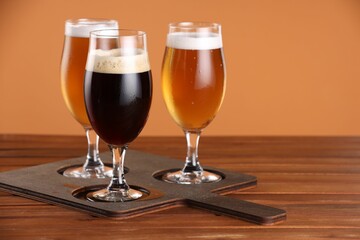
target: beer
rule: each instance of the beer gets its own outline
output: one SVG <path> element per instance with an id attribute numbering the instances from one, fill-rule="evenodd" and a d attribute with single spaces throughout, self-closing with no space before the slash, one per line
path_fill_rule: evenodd
<path id="1" fill-rule="evenodd" d="M 72 115 L 85 129 L 88 145 L 88 149 L 85 163 L 81 166 L 72 166 L 66 169 L 62 174 L 67 177 L 84 178 L 103 178 L 112 176 L 112 169 L 105 166 L 104 165 L 99 157 L 99 153 L 98 148 L 99 138 L 92 129 L 88 119 L 85 107 L 83 86 L 85 67 L 87 58 L 89 43 L 90 31 L 101 29 L 117 28 L 117 21 L 105 19 L 77 19 L 75 20 L 67 20 L 65 23 L 65 37 L 61 65 L 61 91 L 67 107 Z"/>
<path id="2" fill-rule="evenodd" d="M 180 170 L 167 172 L 162 176 L 162 180 L 172 183 L 183 184 L 196 184 L 216 182 L 222 179 L 221 175 L 204 170 L 200 164 L 198 154 L 198 146 L 201 132 L 215 117 L 222 103 L 225 91 L 225 84 L 226 78 L 222 46 L 221 25 L 216 23 L 198 22 L 179 22 L 169 24 L 169 28 L 163 61 L 162 72 L 162 87 L 163 95 L 168 111 L 177 124 L 182 128 L 186 136 L 187 148 L 187 154 L 184 167 Z"/>
<path id="3" fill-rule="evenodd" d="M 90 128 L 91 127 L 86 113 L 84 99 L 83 85 L 85 68 L 89 44 L 89 32 L 95 30 L 105 28 L 117 28 L 117 22 L 113 20 L 102 20 L 96 19 L 92 20 L 84 19 L 80 19 L 75 21 L 70 20 L 66 22 L 65 29 L 65 36 L 61 67 L 61 86 L 62 94 L 68 109 L 74 118 L 82 125 L 86 128 Z"/>
<path id="4" fill-rule="evenodd" d="M 148 62 L 147 54 L 140 49 L 136 55 L 127 56 L 126 51 L 119 49 L 115 49 L 109 51 L 97 50 L 89 54 L 85 76 L 85 102 L 90 122 L 93 128 L 104 141 L 113 145 L 122 146 L 133 141 L 139 134 L 146 123 L 151 104 L 152 94 L 152 80 L 150 68 Z"/>
<path id="5" fill-rule="evenodd" d="M 175 32 L 168 34 L 162 69 L 162 87 L 163 95 L 168 111 L 177 124 L 185 130 L 199 130 L 205 128 L 213 119 L 217 113 L 221 105 L 223 99 L 225 88 L 225 69 L 223 55 L 221 35 L 215 33 L 183 32 Z"/>

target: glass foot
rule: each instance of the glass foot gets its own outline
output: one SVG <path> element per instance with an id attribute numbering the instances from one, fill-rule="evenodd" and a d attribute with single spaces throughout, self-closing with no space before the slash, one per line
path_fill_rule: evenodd
<path id="1" fill-rule="evenodd" d="M 82 167 L 73 167 L 66 169 L 63 173 L 63 175 L 66 177 L 79 178 L 101 178 L 112 177 L 112 168 L 111 168 L 104 166 L 100 166 L 92 168 L 84 169 L 84 167 L 80 166 Z"/>
<path id="2" fill-rule="evenodd" d="M 88 200 L 92 201 L 96 201 L 117 202 L 123 202 L 130 201 L 138 199 L 143 195 L 142 192 L 134 189 L 125 190 L 111 191 L 107 189 L 104 189 L 88 193 L 87 196 Z"/>
<path id="3" fill-rule="evenodd" d="M 186 173 L 180 170 L 181 171 L 171 172 L 167 173 L 162 176 L 162 180 L 166 182 L 172 183 L 183 184 L 193 184 L 210 183 L 217 182 L 221 180 L 223 178 L 219 175 L 208 171 L 196 172 L 192 172 Z"/>

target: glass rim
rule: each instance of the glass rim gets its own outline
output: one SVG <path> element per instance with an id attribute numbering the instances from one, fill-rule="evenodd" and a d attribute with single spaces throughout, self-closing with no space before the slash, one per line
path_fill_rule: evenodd
<path id="1" fill-rule="evenodd" d="M 189 29 L 196 29 L 213 28 L 220 28 L 221 26 L 221 24 L 216 22 L 196 21 L 187 21 L 183 22 L 173 22 L 169 24 L 169 28 Z"/>
<path id="2" fill-rule="evenodd" d="M 103 37 L 108 37 L 106 38 L 112 37 L 116 38 L 117 37 L 137 37 L 146 36 L 146 32 L 141 30 L 129 29 L 111 28 L 107 29 L 105 29 L 95 30 L 90 32 L 90 37 L 98 37 L 96 38 Z M 116 34 L 109 34 L 111 33 L 106 34 L 106 32 L 110 32 L 115 31 L 118 33 Z M 119 33 L 125 33 L 123 32 L 131 33 L 133 34 L 126 34 L 122 35 Z M 102 33 L 103 32 L 105 33 Z"/>

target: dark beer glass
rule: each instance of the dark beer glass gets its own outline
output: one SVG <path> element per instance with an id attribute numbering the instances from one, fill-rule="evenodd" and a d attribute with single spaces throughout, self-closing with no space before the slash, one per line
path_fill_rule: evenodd
<path id="1" fill-rule="evenodd" d="M 226 77 L 224 58 L 222 45 L 221 26 L 215 23 L 193 22 L 182 22 L 169 24 L 169 31 L 167 37 L 167 43 L 164 56 L 162 70 L 162 89 L 163 95 L 168 111 L 176 123 L 182 128 L 185 133 L 187 142 L 187 154 L 185 166 L 182 170 L 175 172 L 170 172 L 162 176 L 164 180 L 172 183 L 185 184 L 196 184 L 208 182 L 215 182 L 221 180 L 221 176 L 208 171 L 204 171 L 199 162 L 198 157 L 198 147 L 200 135 L 202 131 L 215 117 L 222 103 L 225 91 Z"/>
<path id="2" fill-rule="evenodd" d="M 80 167 L 72 167 L 65 170 L 63 175 L 67 177 L 86 178 L 98 178 L 111 177 L 112 172 L 111 168 L 105 167 L 99 157 L 98 144 L 99 138 L 92 129 L 87 116 L 85 106 L 83 88 L 85 65 L 88 51 L 90 30 L 91 31 L 110 28 L 117 28 L 118 24 L 116 20 L 100 19 L 73 19 L 65 21 L 65 37 L 61 65 L 61 87 L 63 98 L 68 109 L 72 115 L 83 127 L 86 133 L 88 144 L 88 150 L 85 163 Z"/>
<path id="3" fill-rule="evenodd" d="M 152 78 L 146 45 L 146 34 L 140 31 L 112 29 L 114 30 L 103 30 L 90 32 L 90 44 L 86 67 L 84 90 L 85 103 L 88 116 L 91 125 L 100 138 L 108 144 L 112 152 L 113 162 L 113 176 L 107 188 L 90 193 L 90 198 L 102 201 L 121 202 L 133 200 L 142 196 L 141 191 L 130 188 L 124 177 L 124 166 L 125 154 L 129 144 L 139 135 L 147 120 L 152 100 Z"/>

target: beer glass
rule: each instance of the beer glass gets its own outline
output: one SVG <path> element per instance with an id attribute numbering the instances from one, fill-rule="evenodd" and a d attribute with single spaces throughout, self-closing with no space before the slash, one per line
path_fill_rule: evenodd
<path id="1" fill-rule="evenodd" d="M 72 167 L 65 170 L 63 175 L 67 177 L 86 178 L 98 178 L 111 177 L 112 172 L 111 168 L 105 167 L 99 157 L 99 153 L 98 148 L 99 138 L 92 129 L 86 113 L 84 99 L 83 86 L 85 67 L 89 43 L 89 37 L 90 31 L 107 28 L 117 28 L 118 24 L 116 20 L 98 19 L 77 19 L 75 20 L 67 20 L 65 23 L 65 37 L 61 65 L 61 86 L 62 94 L 68 109 L 72 115 L 85 129 L 88 145 L 88 150 L 85 163 L 80 167 Z"/>
<path id="2" fill-rule="evenodd" d="M 152 98 L 152 78 L 146 44 L 146 33 L 134 30 L 124 30 L 114 29 L 112 30 L 101 30 L 91 32 L 89 51 L 87 59 L 84 88 L 85 104 L 90 123 L 99 137 L 107 143 L 112 152 L 113 166 L 113 175 L 109 185 L 104 189 L 89 193 L 88 198 L 102 201 L 121 202 L 133 200 L 142 197 L 142 192 L 129 187 L 124 177 L 124 163 L 126 151 L 129 145 L 139 134 L 143 128 L 147 120 Z"/>
<path id="3" fill-rule="evenodd" d="M 224 58 L 222 45 L 221 26 L 216 23 L 193 22 L 170 23 L 168 33 L 166 46 L 162 68 L 162 89 L 163 95 L 168 111 L 176 123 L 182 128 L 185 133 L 187 144 L 187 154 L 185 164 L 182 170 L 174 172 L 169 172 L 163 175 L 163 180 L 168 182 L 182 184 L 198 184 L 203 183 L 216 182 L 221 180 L 221 176 L 212 172 L 204 170 L 199 163 L 198 154 L 198 147 L 200 135 L 203 129 L 213 120 L 219 109 L 222 103 L 225 91 L 226 77 Z"/>

